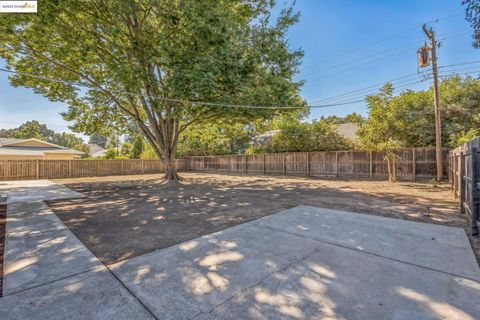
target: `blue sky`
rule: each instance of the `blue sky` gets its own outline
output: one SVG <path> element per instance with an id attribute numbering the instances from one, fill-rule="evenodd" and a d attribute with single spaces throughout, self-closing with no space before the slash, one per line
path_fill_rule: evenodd
<path id="1" fill-rule="evenodd" d="M 330 97 L 417 72 L 416 47 L 421 45 L 425 37 L 418 25 L 441 18 L 447 18 L 431 24 L 440 39 L 445 38 L 438 52 L 440 66 L 471 61 L 480 60 L 480 51 L 472 47 L 471 29 L 464 17 L 464 8 L 459 0 L 399 0 L 297 0 L 295 8 L 301 12 L 301 21 L 290 29 L 288 36 L 291 48 L 301 48 L 306 52 L 297 78 L 307 80 L 301 92 L 303 96 L 309 102 Z M 0 128 L 13 128 L 28 120 L 36 119 L 57 131 L 67 131 L 68 123 L 58 114 L 68 108 L 65 104 L 51 102 L 27 88 L 11 88 L 6 74 L 0 71 Z M 312 110 L 309 118 L 314 119 L 324 115 L 345 115 L 354 111 L 366 114 L 365 104 L 361 103 Z M 351 97 L 334 100 L 325 100 L 318 104 L 325 104 L 355 100 L 359 95 L 352 95 Z M 417 89 L 426 88 L 430 83 L 430 79 L 422 83 L 412 84 L 408 88 Z M 413 76 L 401 84 L 407 84 L 421 79 Z M 4 63 L 0 61 L 2 68 Z"/>

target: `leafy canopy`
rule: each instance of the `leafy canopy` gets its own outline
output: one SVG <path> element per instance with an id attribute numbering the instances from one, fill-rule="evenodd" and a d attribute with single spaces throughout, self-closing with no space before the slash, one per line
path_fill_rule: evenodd
<path id="1" fill-rule="evenodd" d="M 473 38 L 474 38 L 473 46 L 477 48 L 480 48 L 480 1 L 478 0 L 462 0 L 462 5 L 466 5 L 466 20 L 470 23 L 474 30 Z"/>
<path id="2" fill-rule="evenodd" d="M 393 85 L 386 84 L 379 93 L 367 97 L 367 104 L 369 111 L 368 117 L 362 121 L 358 134 L 364 148 L 371 149 L 390 149 L 400 147 L 426 147 L 435 145 L 434 105 L 432 88 L 418 92 L 407 90 L 396 96 L 393 95 Z M 440 100 L 442 119 L 442 143 L 444 147 L 454 148 L 474 137 L 480 135 L 480 81 L 471 77 L 464 77 L 455 76 L 444 80 L 440 83 Z"/>
<path id="3" fill-rule="evenodd" d="M 290 50 L 286 38 L 287 28 L 300 18 L 290 8 L 284 9 L 276 22 L 272 22 L 270 12 L 275 2 L 267 1 L 124 0 L 74 0 L 66 1 L 44 0 L 38 14 L 26 15 L 4 15 L 0 21 L 0 55 L 6 59 L 9 68 L 21 73 L 10 77 L 13 85 L 28 87 L 54 101 L 63 101 L 71 106 L 64 118 L 75 121 L 75 129 L 89 134 L 102 133 L 107 127 L 120 129 L 133 120 L 158 157 L 163 157 L 171 163 L 177 147 L 180 134 L 192 124 L 214 118 L 240 119 L 244 120 L 269 119 L 289 111 L 285 109 L 246 109 L 187 103 L 178 100 L 273 106 L 306 107 L 299 95 L 300 82 L 292 81 L 303 52 Z M 56 82 L 24 75 L 25 73 L 63 80 Z"/>
<path id="4" fill-rule="evenodd" d="M 60 145 L 66 147 L 72 148 L 76 148 L 83 143 L 82 139 L 73 134 L 64 132 L 59 133 L 54 131 L 50 129 L 44 124 L 42 124 L 35 120 L 31 121 L 28 121 L 20 125 L 19 127 L 11 129 L 0 129 L 0 137 L 9 138 L 14 138 L 25 139 L 34 138 L 45 141 Z"/>

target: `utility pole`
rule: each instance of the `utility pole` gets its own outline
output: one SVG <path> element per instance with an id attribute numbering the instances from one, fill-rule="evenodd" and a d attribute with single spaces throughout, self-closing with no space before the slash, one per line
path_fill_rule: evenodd
<path id="1" fill-rule="evenodd" d="M 434 86 L 434 99 L 435 121 L 436 152 L 436 161 L 437 181 L 441 182 L 443 179 L 443 166 L 442 162 L 443 158 L 441 131 L 441 118 L 439 96 L 438 76 L 437 57 L 436 53 L 437 45 L 435 37 L 435 33 L 432 28 L 427 29 L 426 25 L 423 25 L 422 29 L 429 39 L 431 48 L 432 58 L 433 88 Z"/>

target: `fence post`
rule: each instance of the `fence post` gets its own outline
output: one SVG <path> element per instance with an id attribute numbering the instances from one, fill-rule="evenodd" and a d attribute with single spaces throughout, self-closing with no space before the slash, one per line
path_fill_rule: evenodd
<path id="1" fill-rule="evenodd" d="M 416 149 L 414 148 L 412 148 L 412 180 L 415 181 L 416 181 Z"/>
<path id="2" fill-rule="evenodd" d="M 465 171 L 465 156 L 461 150 L 460 154 L 459 169 L 459 181 L 460 183 L 459 188 L 460 208 L 460 213 L 464 213 L 465 211 L 464 205 L 465 197 L 465 181 L 464 177 Z"/>
<path id="3" fill-rule="evenodd" d="M 371 150 L 369 153 L 369 175 L 370 179 L 373 179 L 373 154 Z"/>
<path id="4" fill-rule="evenodd" d="M 206 168 L 205 164 L 206 160 L 205 162 L 205 156 L 203 156 L 203 169 L 205 172 Z"/>
<path id="5" fill-rule="evenodd" d="M 123 159 L 119 161 L 121 161 L 121 175 L 124 175 L 124 160 Z"/>
<path id="6" fill-rule="evenodd" d="M 39 160 L 36 160 L 36 178 L 38 181 L 39 177 Z"/>
<path id="7" fill-rule="evenodd" d="M 479 230 L 478 229 L 478 224 L 480 220 L 479 216 L 480 214 L 480 178 L 479 165 L 480 167 L 478 153 L 479 151 L 477 147 L 473 147 L 471 150 L 471 156 L 472 162 L 471 160 L 472 174 L 472 204 L 471 208 L 472 212 L 472 230 L 471 235 L 478 235 Z"/>
<path id="8" fill-rule="evenodd" d="M 309 157 L 310 153 L 308 151 L 306 154 L 306 173 L 308 177 L 310 174 L 309 162 L 311 161 L 309 161 Z"/>
<path id="9" fill-rule="evenodd" d="M 335 154 L 335 176 L 338 177 L 339 175 L 338 160 L 338 151 L 336 151 Z"/>
<path id="10" fill-rule="evenodd" d="M 231 157 L 233 156 L 229 155 L 228 158 L 228 171 L 230 174 L 231 170 Z"/>
<path id="11" fill-rule="evenodd" d="M 70 179 L 72 176 L 72 161 L 74 160 L 67 160 L 69 161 L 68 164 L 68 175 Z"/>
<path id="12" fill-rule="evenodd" d="M 245 159 L 245 174 L 248 174 L 248 160 L 247 162 L 248 156 L 246 155 L 244 155 Z"/>
<path id="13" fill-rule="evenodd" d="M 99 173 L 100 170 L 99 169 L 100 164 L 100 160 L 97 159 L 96 162 L 96 176 L 97 176 L 101 175 Z"/>
<path id="14" fill-rule="evenodd" d="M 453 185 L 454 177 L 454 162 L 453 153 L 449 152 L 449 159 L 450 177 L 450 181 L 449 181 L 451 185 L 451 189 L 453 190 L 454 184 Z"/>
<path id="15" fill-rule="evenodd" d="M 263 173 L 265 176 L 266 172 L 266 155 L 264 152 L 263 157 Z"/>
<path id="16" fill-rule="evenodd" d="M 458 156 L 456 153 L 452 155 L 454 160 L 454 176 L 453 180 L 454 190 L 454 197 L 455 199 L 458 198 L 458 193 L 457 195 L 458 187 Z"/>
<path id="17" fill-rule="evenodd" d="M 282 172 L 285 176 L 286 170 L 286 153 L 283 153 L 282 166 Z"/>
<path id="18" fill-rule="evenodd" d="M 141 163 L 141 171 L 143 175 L 145 171 L 144 163 L 144 161 L 142 158 Z"/>

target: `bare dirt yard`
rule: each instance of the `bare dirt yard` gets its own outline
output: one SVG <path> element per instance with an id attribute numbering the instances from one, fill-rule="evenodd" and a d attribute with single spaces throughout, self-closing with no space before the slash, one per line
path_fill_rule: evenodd
<path id="1" fill-rule="evenodd" d="M 60 218 L 93 253 L 106 265 L 172 245 L 299 205 L 307 205 L 383 216 L 465 228 L 466 221 L 464 216 L 458 213 L 458 203 L 453 199 L 449 185 L 433 186 L 429 183 L 400 182 L 395 184 L 382 181 L 337 180 L 294 177 L 238 176 L 203 173 L 181 173 L 184 180 L 180 185 L 166 186 L 160 182 L 161 175 L 109 177 L 102 177 L 62 180 L 55 180 L 85 195 L 85 198 L 69 200 L 49 201 L 49 205 Z M 480 243 L 471 240 L 478 256 L 480 252 Z"/>

